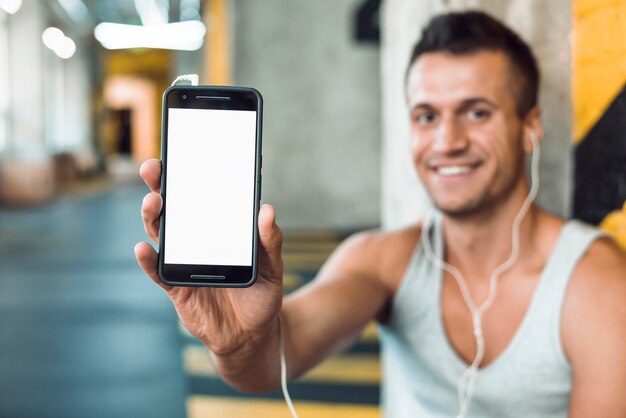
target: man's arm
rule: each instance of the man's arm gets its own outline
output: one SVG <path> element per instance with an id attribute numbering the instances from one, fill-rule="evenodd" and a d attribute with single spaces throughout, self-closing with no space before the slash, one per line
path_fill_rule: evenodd
<path id="1" fill-rule="evenodd" d="M 341 349 L 355 339 L 365 324 L 379 313 L 390 299 L 393 292 L 385 280 L 393 266 L 402 265 L 395 261 L 399 252 L 397 234 L 365 233 L 354 236 L 339 247 L 324 266 L 315 281 L 282 301 L 282 234 L 275 222 L 275 212 L 270 206 L 263 206 L 259 215 L 259 270 L 257 282 L 248 289 L 170 287 L 160 282 L 157 272 L 157 254 L 147 242 L 136 245 L 135 253 L 140 266 L 149 277 L 163 288 L 172 301 L 182 322 L 188 330 L 211 350 L 214 363 L 221 376 L 232 386 L 245 391 L 269 391 L 280 387 L 279 338 L 279 326 L 282 321 L 289 377 L 298 376 L 331 354 Z M 158 242 L 159 216 L 162 203 L 159 193 L 160 165 L 157 160 L 149 160 L 142 165 L 141 176 L 152 191 L 147 195 L 142 204 L 142 217 L 147 234 L 153 241 Z"/>
<path id="2" fill-rule="evenodd" d="M 386 245 L 395 240 L 393 236 L 380 233 L 362 233 L 350 238 L 340 246 L 324 265 L 318 276 L 310 285 L 303 288 L 286 298 L 283 309 L 284 323 L 291 334 L 286 334 L 287 348 L 287 356 L 290 378 L 299 376 L 329 356 L 345 349 L 356 340 L 367 323 L 378 316 L 391 299 L 394 291 L 387 281 L 390 272 L 385 270 Z"/>
<path id="3" fill-rule="evenodd" d="M 420 234 L 420 229 L 417 226 L 389 233 L 369 232 L 354 235 L 340 245 L 326 262 L 314 281 L 285 298 L 281 314 L 281 320 L 283 328 L 288 379 L 300 376 L 331 355 L 341 351 L 355 341 L 366 324 L 373 319 L 384 321 L 393 296 L 400 282 Z M 232 385 L 246 391 L 262 391 L 278 389 L 280 382 L 278 320 L 275 330 L 267 334 L 265 339 L 257 344 L 251 344 L 241 352 L 222 356 L 213 354 L 213 361 L 222 376 Z M 258 379 L 258 372 L 263 373 L 263 379 Z M 254 368 L 257 364 L 263 364 L 263 368 Z"/>
<path id="4" fill-rule="evenodd" d="M 341 244 L 325 264 L 314 281 L 285 298 L 280 317 L 283 329 L 288 378 L 298 377 L 331 355 L 344 349 L 356 339 L 366 324 L 378 314 L 391 297 L 390 290 L 380 278 L 381 257 L 384 252 L 380 246 L 386 239 L 375 233 L 361 233 L 350 238 Z M 225 380 L 242 390 L 261 391 L 278 389 L 280 375 L 278 331 L 279 324 L 277 319 L 275 329 L 260 343 L 247 347 L 240 353 L 235 353 L 224 356 L 213 354 L 214 365 Z M 248 365 L 263 362 L 266 376 L 261 382 L 253 376 L 245 376 Z"/>
<path id="5" fill-rule="evenodd" d="M 626 418 L 626 412 L 626 310 L 626 254 L 612 242 L 603 239 L 593 244 L 586 256 L 581 261 L 572 279 L 564 307 L 562 337 L 566 353 L 571 362 L 573 370 L 573 388 L 570 406 L 570 418 L 602 417 L 607 418 Z"/>

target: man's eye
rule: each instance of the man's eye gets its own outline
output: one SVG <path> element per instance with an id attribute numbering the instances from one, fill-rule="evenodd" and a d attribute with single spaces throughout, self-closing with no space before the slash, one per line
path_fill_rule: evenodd
<path id="1" fill-rule="evenodd" d="M 468 111 L 468 118 L 471 120 L 482 120 L 487 118 L 490 116 L 490 112 L 486 110 L 480 109 L 472 109 Z"/>
<path id="2" fill-rule="evenodd" d="M 435 115 L 432 113 L 422 113 L 415 116 L 415 122 L 421 125 L 425 125 L 430 124 L 435 121 Z"/>

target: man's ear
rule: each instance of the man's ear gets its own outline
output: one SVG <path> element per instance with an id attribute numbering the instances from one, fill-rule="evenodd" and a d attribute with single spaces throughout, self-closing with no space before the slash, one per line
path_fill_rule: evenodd
<path id="1" fill-rule="evenodd" d="M 537 105 L 529 111 L 524 120 L 524 132 L 523 145 L 524 151 L 528 154 L 532 153 L 534 147 L 533 140 L 537 145 L 542 141 L 544 133 L 541 117 L 541 108 Z"/>

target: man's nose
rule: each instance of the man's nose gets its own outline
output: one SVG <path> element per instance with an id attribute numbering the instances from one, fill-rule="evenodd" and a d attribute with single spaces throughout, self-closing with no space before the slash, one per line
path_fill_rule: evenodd
<path id="1" fill-rule="evenodd" d="M 468 143 L 464 130 L 454 118 L 450 117 L 443 117 L 441 120 L 435 134 L 432 147 L 434 151 L 446 153 L 452 153 L 462 151 L 467 147 Z"/>

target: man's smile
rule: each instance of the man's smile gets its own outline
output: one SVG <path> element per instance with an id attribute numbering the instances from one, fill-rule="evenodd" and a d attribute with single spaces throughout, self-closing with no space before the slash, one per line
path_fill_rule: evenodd
<path id="1" fill-rule="evenodd" d="M 448 177 L 459 176 L 467 174 L 475 170 L 481 165 L 481 161 L 439 161 L 437 162 L 431 162 L 427 164 L 428 168 L 433 171 L 438 175 L 444 177 Z"/>
<path id="2" fill-rule="evenodd" d="M 465 165 L 464 166 L 456 165 L 452 166 L 443 166 L 436 169 L 436 171 L 439 175 L 446 176 L 452 176 L 469 173 L 473 167 Z"/>

